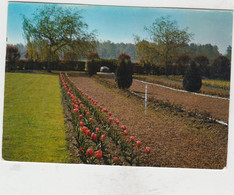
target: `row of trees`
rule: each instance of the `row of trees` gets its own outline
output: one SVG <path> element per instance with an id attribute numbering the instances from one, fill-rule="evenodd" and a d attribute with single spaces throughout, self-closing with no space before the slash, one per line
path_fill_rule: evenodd
<path id="1" fill-rule="evenodd" d="M 138 57 L 136 51 L 136 45 L 131 43 L 114 43 L 110 41 L 105 41 L 103 42 L 97 42 L 96 48 L 96 52 L 99 54 L 100 58 L 107 59 L 117 59 L 120 53 L 126 53 L 130 55 L 133 62 L 138 62 Z M 198 55 L 206 55 L 210 62 L 212 62 L 217 56 L 221 55 L 218 50 L 218 47 L 215 45 L 208 44 L 200 45 L 202 44 L 189 43 L 185 48 L 186 53 L 192 58 Z M 71 61 L 76 61 L 82 59 L 86 59 L 86 58 L 76 54 L 75 52 L 71 51 L 61 52 L 61 56 L 57 56 L 58 60 Z M 20 44 L 12 45 L 18 47 L 19 51 L 21 55 L 21 59 L 28 58 L 27 50 L 27 46 L 22 44 Z M 232 47 L 229 45 L 227 48 L 226 55 L 225 55 L 230 61 L 231 59 L 231 53 Z M 36 55 L 33 60 L 35 61 L 39 61 L 40 59 L 39 53 L 37 51 L 37 55 Z"/>

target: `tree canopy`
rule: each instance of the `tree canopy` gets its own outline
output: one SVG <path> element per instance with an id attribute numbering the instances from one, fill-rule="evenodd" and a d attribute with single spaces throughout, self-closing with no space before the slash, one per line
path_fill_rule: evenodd
<path id="1" fill-rule="evenodd" d="M 79 11 L 74 9 L 67 9 L 59 6 L 54 6 L 45 6 L 44 8 L 36 10 L 33 18 L 29 19 L 24 16 L 23 19 L 23 28 L 25 36 L 29 44 L 35 48 L 39 52 L 39 56 L 47 56 L 49 64 L 57 56 L 61 56 L 61 53 L 70 50 L 74 51 L 79 57 L 86 56 L 89 52 L 93 50 L 95 45 L 95 32 L 88 33 L 88 25 L 84 22 L 82 17 Z M 48 70 L 50 71 L 50 66 L 48 66 Z"/>
<path id="2" fill-rule="evenodd" d="M 179 29 L 179 28 L 176 21 L 175 20 L 171 20 L 170 16 L 166 17 L 162 17 L 155 19 L 155 20 L 151 26 L 147 27 L 144 29 L 148 32 L 150 39 L 151 42 L 148 42 L 148 43 L 144 40 L 140 40 L 140 38 L 136 36 L 136 45 L 138 48 L 138 55 L 142 55 L 147 53 L 151 55 L 154 60 L 161 62 L 162 65 L 166 66 L 166 74 L 167 72 L 167 68 L 175 59 L 178 55 L 179 50 L 180 51 L 187 46 L 190 41 L 192 37 L 192 34 L 188 33 L 188 29 Z"/>
<path id="3" fill-rule="evenodd" d="M 19 49 L 18 51 L 18 47 L 10 45 L 8 45 L 6 51 L 6 60 L 8 60 L 10 62 L 14 62 L 19 59 L 21 55 L 20 54 Z"/>

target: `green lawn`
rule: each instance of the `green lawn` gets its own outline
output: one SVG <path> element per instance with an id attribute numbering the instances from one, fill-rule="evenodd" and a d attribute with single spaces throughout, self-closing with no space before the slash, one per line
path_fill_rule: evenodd
<path id="1" fill-rule="evenodd" d="M 6 73 L 5 80 L 4 118 L 3 121 L 3 144 L 2 151 L 4 160 L 19 161 L 44 162 L 69 162 L 69 157 L 65 137 L 65 128 L 59 83 L 59 79 L 58 75 L 40 74 L 14 73 Z"/>

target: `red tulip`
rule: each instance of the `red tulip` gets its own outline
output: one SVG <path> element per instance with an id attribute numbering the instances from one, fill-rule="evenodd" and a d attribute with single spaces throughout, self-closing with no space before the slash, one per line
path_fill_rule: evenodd
<path id="1" fill-rule="evenodd" d="M 103 112 L 108 112 L 108 110 L 107 109 L 103 109 Z"/>
<path id="2" fill-rule="evenodd" d="M 86 133 L 86 132 L 88 129 L 88 128 L 84 126 L 82 129 L 82 131 Z"/>
<path id="3" fill-rule="evenodd" d="M 87 157 L 92 157 L 93 153 L 93 150 L 92 149 L 88 149 L 86 152 Z"/>
<path id="4" fill-rule="evenodd" d="M 110 112 L 107 114 L 110 116 L 113 114 Z"/>
<path id="5" fill-rule="evenodd" d="M 97 139 L 97 134 L 92 133 L 91 135 L 91 139 L 94 141 L 98 140 Z"/>
<path id="6" fill-rule="evenodd" d="M 73 108 L 73 113 L 77 113 L 78 111 L 78 109 L 76 107 L 74 110 Z"/>
<path id="7" fill-rule="evenodd" d="M 78 149 L 81 151 L 84 149 L 81 147 Z"/>
<path id="8" fill-rule="evenodd" d="M 90 130 L 86 130 L 85 132 L 87 136 L 91 136 L 91 131 Z"/>
<path id="9" fill-rule="evenodd" d="M 95 155 L 96 159 L 101 159 L 102 157 L 102 151 L 99 150 L 95 152 Z"/>
<path id="10" fill-rule="evenodd" d="M 74 103 L 72 103 L 71 106 L 74 107 Z"/>
<path id="11" fill-rule="evenodd" d="M 128 135 L 128 132 L 126 130 L 122 133 L 125 135 Z"/>
<path id="12" fill-rule="evenodd" d="M 81 115 L 79 115 L 79 119 L 83 119 L 83 116 Z"/>
<path id="13" fill-rule="evenodd" d="M 151 148 L 147 147 L 146 146 L 145 151 L 148 155 L 150 153 L 150 149 Z"/>
<path id="14" fill-rule="evenodd" d="M 80 122 L 80 126 L 83 127 L 84 126 L 84 122 Z"/>
<path id="15" fill-rule="evenodd" d="M 119 125 L 119 123 L 118 119 L 115 119 L 116 126 L 117 125 Z"/>
<path id="16" fill-rule="evenodd" d="M 138 148 L 142 145 L 141 141 L 137 141 L 136 144 L 136 145 Z"/>
<path id="17" fill-rule="evenodd" d="M 89 118 L 89 122 L 92 122 L 94 120 L 91 118 Z"/>
<path id="18" fill-rule="evenodd" d="M 126 126 L 124 125 L 122 125 L 121 128 L 122 130 L 126 130 Z"/>
<path id="19" fill-rule="evenodd" d="M 108 119 L 110 123 L 111 122 L 114 120 L 111 118 Z"/>
<path id="20" fill-rule="evenodd" d="M 101 140 L 104 141 L 105 139 L 105 135 L 101 135 Z"/>
<path id="21" fill-rule="evenodd" d="M 132 142 L 134 142 L 134 137 L 132 135 L 130 138 L 131 143 Z"/>
<path id="22" fill-rule="evenodd" d="M 99 130 L 99 128 L 96 128 L 96 132 L 100 131 Z"/>
<path id="23" fill-rule="evenodd" d="M 86 112 L 86 115 L 89 116 L 89 112 Z"/>
<path id="24" fill-rule="evenodd" d="M 117 165 L 119 162 L 119 161 L 118 157 L 114 157 L 113 160 Z"/>

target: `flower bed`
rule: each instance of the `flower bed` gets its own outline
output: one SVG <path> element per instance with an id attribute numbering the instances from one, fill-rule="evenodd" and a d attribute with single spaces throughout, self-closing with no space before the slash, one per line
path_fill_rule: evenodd
<path id="1" fill-rule="evenodd" d="M 112 118 L 112 113 L 108 109 L 104 108 L 95 100 L 85 93 L 77 86 L 74 83 L 68 76 L 65 72 L 65 74 L 60 73 L 60 77 L 63 95 L 67 103 L 70 112 L 72 116 L 72 121 L 71 121 L 76 133 L 76 142 L 75 146 L 79 149 L 79 153 L 78 157 L 82 160 L 83 163 L 92 164 L 127 165 L 146 166 L 150 162 L 141 160 L 140 154 L 145 153 L 146 159 L 149 159 L 150 152 L 150 148 L 148 147 L 143 148 L 141 141 L 136 141 L 133 136 L 130 136 L 130 133 L 125 125 L 120 125 L 120 121 L 116 118 Z"/>

